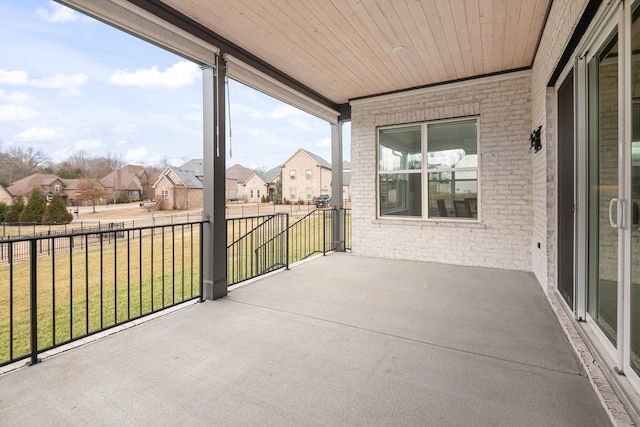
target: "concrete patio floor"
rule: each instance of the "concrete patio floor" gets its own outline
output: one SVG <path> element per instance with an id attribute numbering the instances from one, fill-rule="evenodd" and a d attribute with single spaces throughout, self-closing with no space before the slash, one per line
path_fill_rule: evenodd
<path id="1" fill-rule="evenodd" d="M 126 425 L 147 426 L 170 425 L 308 425 L 541 426 L 605 426 L 611 424 L 536 280 L 528 273 L 358 257 L 348 254 L 332 254 L 232 290 L 227 298 L 194 305 L 50 358 L 35 366 L 18 369 L 0 376 L 0 425 Z"/>

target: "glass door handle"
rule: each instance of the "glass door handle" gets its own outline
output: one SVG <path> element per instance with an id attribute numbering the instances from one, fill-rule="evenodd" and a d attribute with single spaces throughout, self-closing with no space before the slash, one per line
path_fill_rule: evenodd
<path id="1" fill-rule="evenodd" d="M 621 228 L 623 225 L 623 221 L 624 219 L 622 205 L 622 200 L 617 198 L 611 198 L 609 205 L 608 213 L 610 225 L 614 228 Z M 614 202 L 617 206 L 616 215 L 616 219 L 617 223 L 614 223 L 612 215 Z"/>

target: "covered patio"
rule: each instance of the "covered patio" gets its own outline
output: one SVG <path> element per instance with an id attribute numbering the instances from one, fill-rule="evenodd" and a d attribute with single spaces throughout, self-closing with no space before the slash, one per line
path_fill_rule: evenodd
<path id="1" fill-rule="evenodd" d="M 609 419 L 549 303 L 532 273 L 363 257 L 334 252 L 231 290 L 224 298 L 187 307 L 69 351 L 54 355 L 34 366 L 21 368 L 0 376 L 0 419 L 4 425 L 489 425 L 609 426 Z"/>

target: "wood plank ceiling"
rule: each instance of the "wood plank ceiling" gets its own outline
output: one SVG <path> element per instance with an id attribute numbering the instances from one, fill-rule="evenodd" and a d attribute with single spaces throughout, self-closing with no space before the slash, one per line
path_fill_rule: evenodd
<path id="1" fill-rule="evenodd" d="M 352 99 L 477 76 L 530 67 L 551 0 L 249 0 L 160 0 L 165 4 L 242 48 L 337 104 L 343 104 Z M 394 48 L 403 46 L 405 53 L 394 53 Z"/>

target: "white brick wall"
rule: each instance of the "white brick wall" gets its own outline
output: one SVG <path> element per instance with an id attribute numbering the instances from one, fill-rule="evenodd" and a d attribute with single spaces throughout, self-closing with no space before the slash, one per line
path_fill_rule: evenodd
<path id="1" fill-rule="evenodd" d="M 382 99 L 364 103 L 358 102 L 352 106 L 352 176 L 353 252 L 362 255 L 441 262 L 446 263 L 531 271 L 532 201 L 532 164 L 528 141 L 531 124 L 531 79 L 529 73 L 516 73 L 493 79 L 483 79 L 462 85 L 444 86 L 438 90 L 418 91 L 401 96 Z M 377 219 L 376 168 L 376 127 L 381 126 L 460 117 L 477 116 L 479 122 L 481 223 L 474 223 L 421 220 Z"/>
<path id="2" fill-rule="evenodd" d="M 560 57 L 565 49 L 582 13 L 588 2 L 587 0 L 553 1 L 532 69 L 532 121 L 529 128 L 534 129 L 542 124 L 542 150 L 533 156 L 533 234 L 531 242 L 533 272 L 546 291 L 555 287 L 556 253 L 555 247 L 556 235 L 556 196 L 555 97 L 555 89 L 547 87 L 551 75 L 557 67 Z M 539 250 L 536 245 L 539 241 L 542 246 Z"/>

